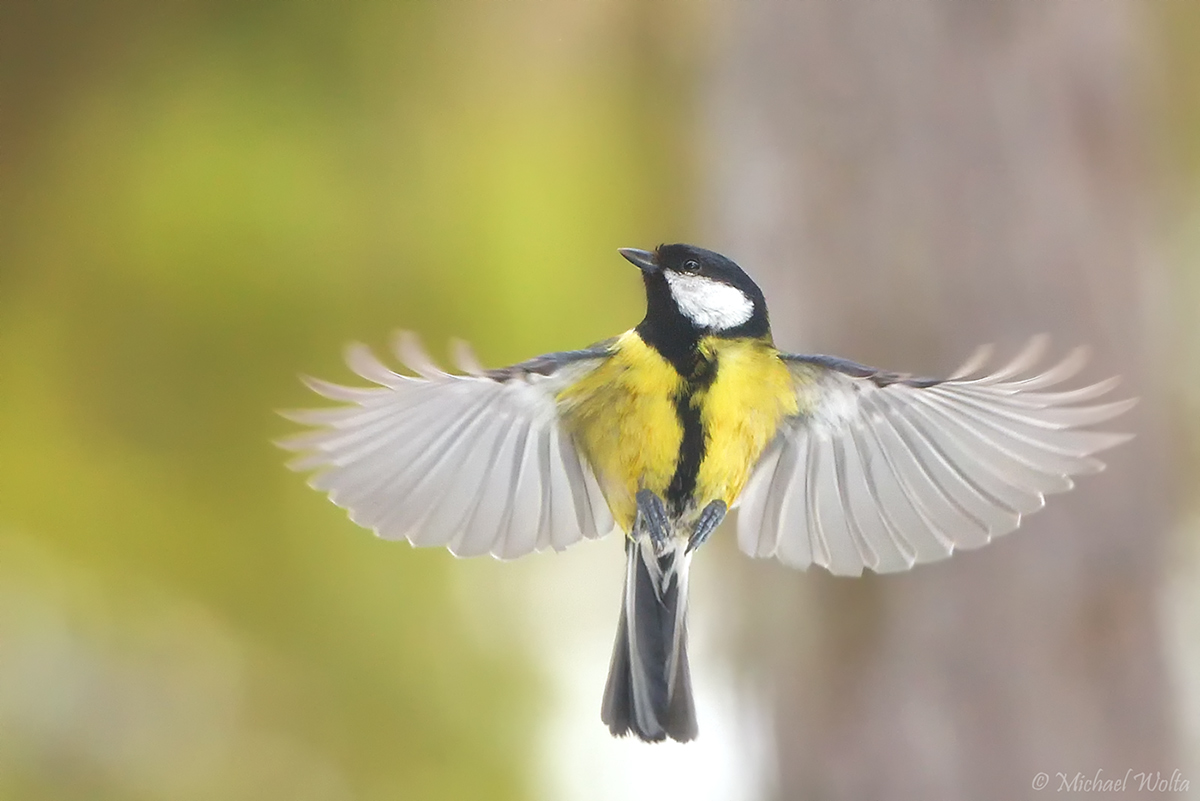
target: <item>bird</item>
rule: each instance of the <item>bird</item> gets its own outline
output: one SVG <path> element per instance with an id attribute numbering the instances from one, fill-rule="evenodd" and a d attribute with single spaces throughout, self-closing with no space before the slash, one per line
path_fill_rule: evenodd
<path id="1" fill-rule="evenodd" d="M 392 348 L 409 373 L 394 372 L 361 343 L 347 346 L 347 365 L 372 387 L 350 387 L 306 377 L 308 387 L 339 406 L 283 413 L 308 429 L 278 443 L 297 454 L 289 466 L 312 475 L 309 483 L 382 538 L 447 548 L 460 558 L 488 554 L 506 560 L 622 531 L 626 560 L 620 615 L 600 716 L 614 736 L 630 735 L 648 742 L 693 740 L 699 733 L 687 654 L 687 596 L 691 559 L 737 506 L 736 541 L 746 554 L 802 569 L 815 565 L 842 576 L 903 571 L 984 545 L 1042 507 L 1047 495 L 1070 490 L 1075 476 L 1104 469 L 1096 454 L 1133 436 L 1092 428 L 1129 410 L 1137 399 L 1099 402 L 1120 379 L 1063 388 L 1086 364 L 1084 347 L 1039 371 L 1049 340 L 1040 335 L 1000 370 L 984 372 L 993 351 L 982 347 L 956 372 L 940 380 L 887 371 L 833 356 L 792 354 L 775 348 L 764 293 L 738 264 L 717 252 L 686 244 L 665 244 L 652 251 L 624 247 L 618 252 L 641 271 L 646 297 L 646 315 L 633 329 L 585 348 L 549 353 L 499 369 L 485 369 L 465 342 L 453 345 L 458 373 L 435 365 L 413 333 L 398 332 Z"/>

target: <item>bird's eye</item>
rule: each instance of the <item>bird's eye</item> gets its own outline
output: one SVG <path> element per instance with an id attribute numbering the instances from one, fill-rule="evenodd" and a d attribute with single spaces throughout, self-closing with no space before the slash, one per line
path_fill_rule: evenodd
<path id="1" fill-rule="evenodd" d="M 698 262 L 694 260 L 688 260 L 682 265 L 682 269 L 687 272 L 695 272 L 699 270 L 700 266 Z"/>

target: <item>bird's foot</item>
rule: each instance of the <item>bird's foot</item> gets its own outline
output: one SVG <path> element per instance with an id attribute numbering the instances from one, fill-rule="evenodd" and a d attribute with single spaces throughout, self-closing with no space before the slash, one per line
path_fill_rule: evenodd
<path id="1" fill-rule="evenodd" d="M 690 553 L 704 543 L 711 535 L 727 515 L 727 506 L 725 502 L 720 500 L 714 500 L 708 504 L 702 512 L 688 543 L 686 553 Z"/>
<path id="2" fill-rule="evenodd" d="M 637 517 L 635 524 L 635 531 L 644 531 L 648 534 L 656 552 L 660 554 L 665 551 L 670 535 L 670 524 L 665 504 L 663 500 L 650 490 L 642 489 L 636 493 Z"/>

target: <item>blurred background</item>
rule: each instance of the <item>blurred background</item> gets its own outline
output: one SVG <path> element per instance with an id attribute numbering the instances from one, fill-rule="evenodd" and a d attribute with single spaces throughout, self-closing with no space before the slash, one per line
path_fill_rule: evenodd
<path id="1" fill-rule="evenodd" d="M 0 4 L 0 799 L 932 799 L 1039 797 L 1067 778 L 1162 772 L 1200 788 L 1200 509 L 1195 502 L 1200 433 L 1200 7 L 1189 1 L 745 3 L 668 0 L 241 3 L 49 0 Z M 1013 349 L 1037 331 L 1095 348 L 1091 377 L 1120 372 L 1143 404 L 1122 423 L 1139 438 L 1004 542 L 906 575 L 840 580 L 743 559 L 727 531 L 699 560 L 693 584 L 694 668 L 702 730 L 696 744 L 652 746 L 610 739 L 597 713 L 619 604 L 622 550 L 614 539 L 504 565 L 377 541 L 288 471 L 270 441 L 291 430 L 273 410 L 313 404 L 297 373 L 349 381 L 340 350 L 351 339 L 381 346 L 395 327 L 418 329 L 433 346 L 461 335 L 492 365 L 586 344 L 632 326 L 642 315 L 640 279 L 614 249 L 684 240 L 726 251 L 759 279 L 770 299 L 778 344 L 923 373 L 947 372 L 981 341 Z M 1132 779 L 1124 795 L 1149 797 Z"/>

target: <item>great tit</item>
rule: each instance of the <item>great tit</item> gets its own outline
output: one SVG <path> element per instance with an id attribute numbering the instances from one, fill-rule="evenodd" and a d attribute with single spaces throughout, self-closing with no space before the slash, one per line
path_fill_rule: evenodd
<path id="1" fill-rule="evenodd" d="M 1039 337 L 1009 365 L 982 377 L 986 348 L 948 379 L 915 378 L 828 356 L 789 354 L 774 348 L 763 292 L 737 264 L 718 253 L 684 244 L 618 251 L 642 272 L 647 301 L 646 317 L 633 329 L 585 349 L 547 354 L 502 369 L 483 369 L 465 345 L 458 345 L 459 375 L 441 371 L 409 333 L 398 334 L 394 350 L 414 376 L 391 371 L 360 344 L 347 348 L 348 366 L 377 387 L 353 388 L 306 378 L 312 390 L 345 406 L 284 414 L 314 429 L 280 444 L 301 454 L 290 467 L 318 471 L 310 483 L 379 537 L 447 547 L 459 557 L 488 554 L 505 560 L 622 530 L 627 560 L 620 620 L 601 716 L 614 735 L 632 734 L 646 741 L 691 740 L 698 734 L 686 649 L 686 608 L 690 558 L 737 505 L 737 538 L 742 551 L 802 569 L 817 564 L 837 575 L 901 571 L 985 544 L 1043 506 L 1045 495 L 1072 488 L 1071 476 L 1103 469 L 1093 455 L 1129 437 L 1087 429 L 1128 410 L 1135 401 L 1094 402 L 1117 384 L 1116 378 L 1074 389 L 1052 389 L 1081 370 L 1087 355 L 1080 348 L 1046 371 L 1031 374 L 1047 344 Z"/>

